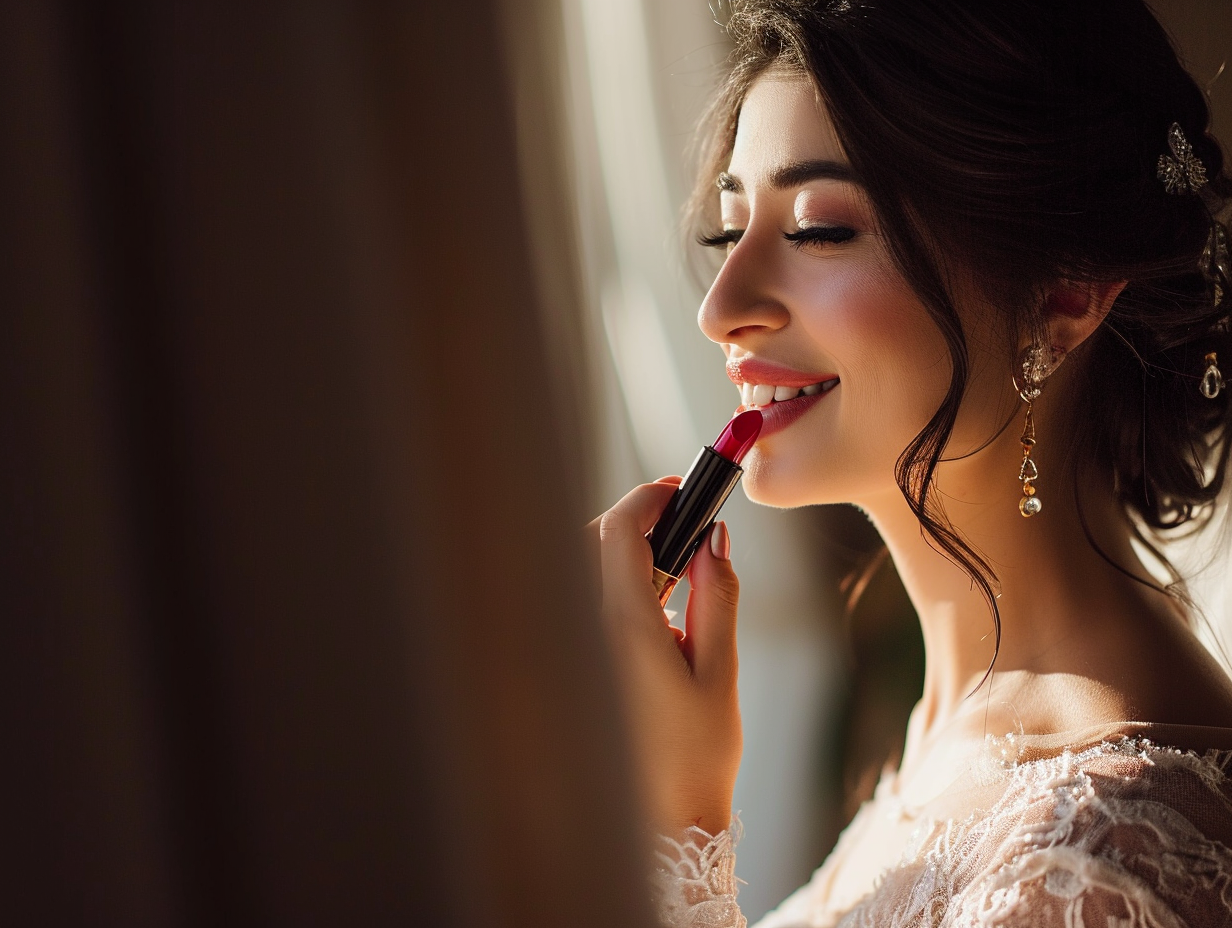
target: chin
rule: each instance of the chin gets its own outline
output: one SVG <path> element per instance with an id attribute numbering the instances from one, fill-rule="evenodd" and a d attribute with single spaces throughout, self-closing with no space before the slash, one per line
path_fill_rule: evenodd
<path id="1" fill-rule="evenodd" d="M 845 504 L 860 504 L 861 500 L 891 492 L 896 498 L 900 493 L 891 468 L 872 465 L 853 467 L 852 463 L 830 460 L 822 465 L 816 457 L 782 456 L 769 455 L 756 446 L 743 463 L 745 472 L 742 483 L 746 498 L 757 504 L 780 509 L 789 509 L 812 505 Z"/>
<path id="2" fill-rule="evenodd" d="M 785 473 L 782 468 L 778 468 L 755 448 L 744 463 L 745 474 L 741 483 L 747 498 L 757 504 L 775 508 L 788 509 L 816 503 L 815 488 L 802 486 L 798 476 Z"/>

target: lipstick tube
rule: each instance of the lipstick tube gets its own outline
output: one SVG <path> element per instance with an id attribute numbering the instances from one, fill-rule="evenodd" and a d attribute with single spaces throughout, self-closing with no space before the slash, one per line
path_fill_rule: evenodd
<path id="1" fill-rule="evenodd" d="M 652 551 L 654 568 L 653 580 L 661 604 L 665 605 L 723 504 L 737 485 L 743 472 L 740 462 L 754 444 L 762 426 L 762 416 L 760 410 L 752 409 L 739 414 L 729 422 L 713 445 L 702 449 L 648 536 Z"/>

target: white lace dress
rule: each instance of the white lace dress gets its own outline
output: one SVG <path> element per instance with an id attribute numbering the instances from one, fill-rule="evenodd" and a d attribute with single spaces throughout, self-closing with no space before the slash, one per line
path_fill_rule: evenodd
<path id="1" fill-rule="evenodd" d="M 985 754 L 942 795 L 919 810 L 907 809 L 897 797 L 895 775 L 889 773 L 843 834 L 831 857 L 806 884 L 757 924 L 756 928 L 979 926 L 1037 926 L 1043 928 L 1157 928 L 1232 926 L 1232 730 L 1127 723 L 1098 731 L 989 739 Z M 671 928 L 743 928 L 747 924 L 736 903 L 735 849 L 739 823 L 714 838 L 697 829 L 675 840 L 662 837 L 655 883 L 661 922 Z M 901 857 L 872 881 L 848 880 L 845 866 L 851 846 L 901 847 Z"/>

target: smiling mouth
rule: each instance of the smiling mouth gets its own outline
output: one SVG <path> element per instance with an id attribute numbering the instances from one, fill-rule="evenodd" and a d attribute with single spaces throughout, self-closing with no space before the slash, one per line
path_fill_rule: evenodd
<path id="1" fill-rule="evenodd" d="M 811 396 L 827 392 L 835 387 L 839 382 L 839 378 L 832 378 L 827 380 L 801 387 L 746 383 L 740 385 L 742 404 L 749 408 L 756 407 L 763 408 L 795 399 L 801 396 Z"/>

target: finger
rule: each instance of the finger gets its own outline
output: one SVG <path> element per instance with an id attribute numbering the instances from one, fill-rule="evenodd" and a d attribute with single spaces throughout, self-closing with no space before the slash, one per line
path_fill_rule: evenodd
<path id="1" fill-rule="evenodd" d="M 615 508 L 623 506 L 629 498 L 644 491 L 649 487 L 669 486 L 674 488 L 679 486 L 683 480 L 682 476 L 670 475 L 656 479 L 652 484 L 637 487 L 618 502 Z M 599 541 L 603 519 L 606 513 L 604 513 L 590 521 L 586 527 L 588 534 L 592 535 L 595 541 Z"/>
<path id="2" fill-rule="evenodd" d="M 607 513 L 619 513 L 630 516 L 637 525 L 638 534 L 645 535 L 659 519 L 680 482 L 680 477 L 661 477 L 653 483 L 643 483 L 641 487 L 635 487 L 623 496 Z"/>
<path id="3" fill-rule="evenodd" d="M 739 582 L 730 560 L 730 541 L 725 523 L 719 522 L 713 528 L 708 539 L 700 546 L 689 567 L 690 591 L 686 612 L 688 657 L 696 675 L 704 680 L 734 682 L 737 666 L 736 635 Z"/>
<path id="4" fill-rule="evenodd" d="M 641 522 L 648 504 L 652 512 L 658 505 L 655 521 L 666 506 L 666 498 L 659 507 L 657 498 L 666 491 L 660 488 L 665 486 L 675 488 L 683 479 L 677 476 L 666 476 L 658 479 L 652 484 L 640 486 L 631 491 L 610 510 L 591 520 L 586 527 L 586 534 L 591 543 L 598 546 L 605 536 L 604 522 L 611 512 L 619 510 L 618 524 L 610 520 L 606 531 L 609 536 L 613 534 L 624 535 L 623 522 L 626 515 L 634 518 L 635 522 Z M 653 523 L 641 532 L 642 537 L 653 527 Z M 650 500 L 649 504 L 645 501 L 648 495 Z"/>
<path id="5" fill-rule="evenodd" d="M 676 490 L 676 485 L 669 482 L 656 482 L 649 484 L 644 484 L 630 491 L 598 520 L 601 540 L 606 544 L 610 541 L 618 543 L 627 543 L 633 538 L 643 539 L 660 517 Z"/>
<path id="6" fill-rule="evenodd" d="M 602 571 L 605 610 L 622 617 L 632 611 L 646 614 L 646 623 L 653 623 L 661 632 L 663 621 L 662 610 L 653 586 L 652 554 L 645 537 L 675 492 L 672 484 L 647 484 L 633 490 L 600 518 L 598 527 L 600 538 L 599 554 Z"/>

